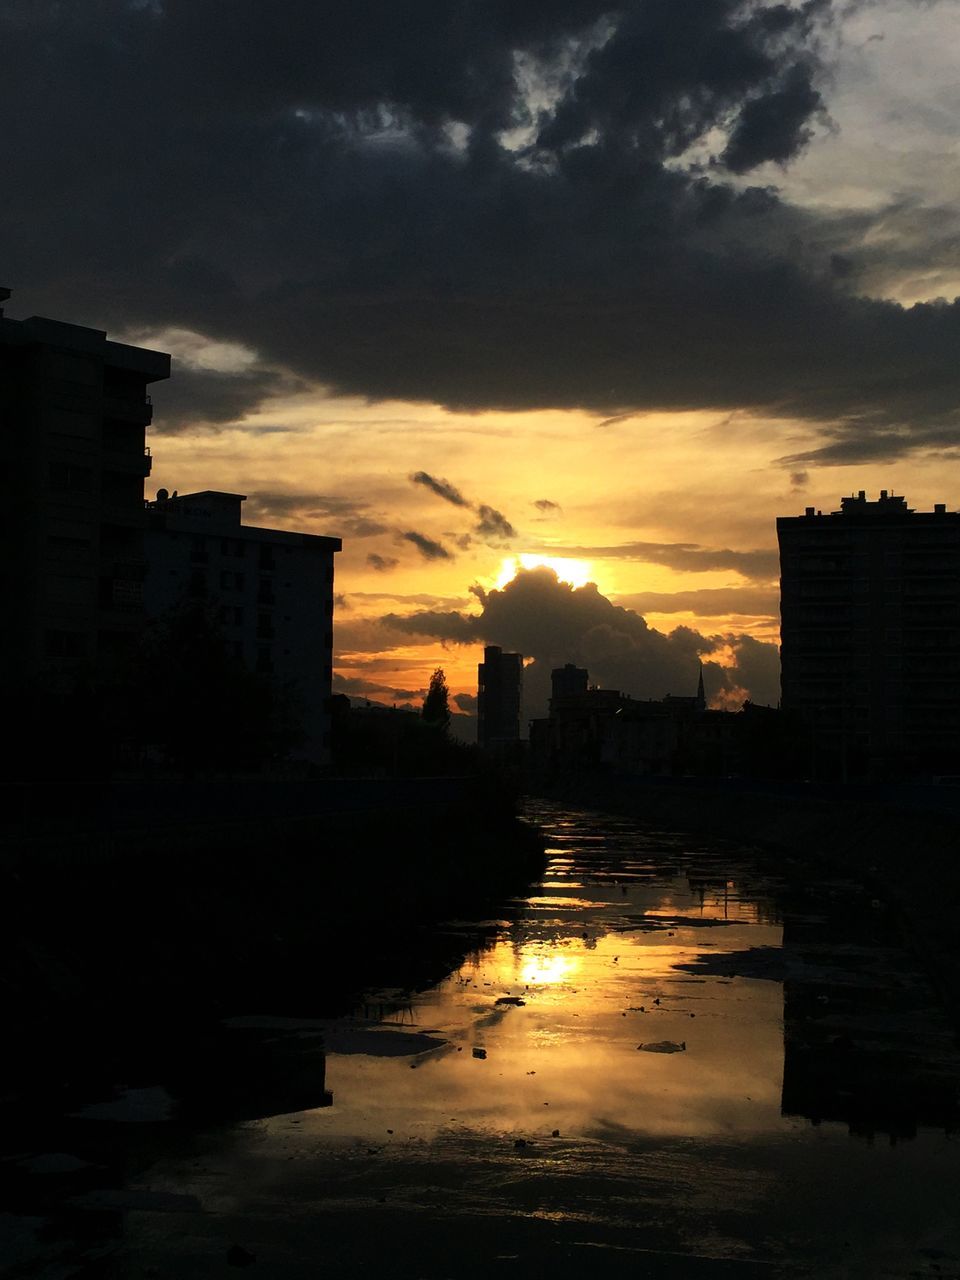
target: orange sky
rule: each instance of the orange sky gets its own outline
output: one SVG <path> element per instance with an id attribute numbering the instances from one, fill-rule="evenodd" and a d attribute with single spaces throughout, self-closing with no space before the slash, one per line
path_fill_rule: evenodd
<path id="1" fill-rule="evenodd" d="M 640 415 L 606 425 L 582 412 L 457 414 L 427 405 L 319 398 L 314 394 L 275 401 L 237 429 L 152 439 L 155 461 L 151 486 L 187 491 L 215 487 L 249 494 L 245 521 L 343 536 L 337 572 L 336 672 L 418 694 L 437 665 L 444 667 L 452 693 L 475 693 L 478 646 L 447 646 L 390 631 L 377 618 L 424 609 L 478 611 L 470 586 L 500 586 L 519 556 L 542 557 L 577 584 L 588 576 L 610 599 L 641 611 L 651 626 L 667 632 L 686 624 L 708 635 L 736 631 L 777 640 L 776 575 L 751 580 L 736 570 L 684 571 L 616 552 L 629 543 L 681 543 L 743 551 L 775 549 L 775 516 L 799 513 L 807 504 L 831 510 L 852 489 L 892 488 L 920 507 L 951 498 L 937 460 L 798 471 L 775 460 L 812 446 L 816 438 L 809 425 L 701 413 Z M 474 508 L 481 502 L 500 511 L 517 531 L 511 539 L 477 536 L 475 510 L 454 506 L 409 478 L 419 469 L 450 482 Z M 412 530 L 446 547 L 450 558 L 428 560 L 401 534 Z M 607 554 L 579 555 L 566 574 L 562 554 L 572 548 L 598 548 Z M 542 499 L 557 505 L 543 510 L 534 504 Z M 371 554 L 388 568 L 372 568 Z"/>

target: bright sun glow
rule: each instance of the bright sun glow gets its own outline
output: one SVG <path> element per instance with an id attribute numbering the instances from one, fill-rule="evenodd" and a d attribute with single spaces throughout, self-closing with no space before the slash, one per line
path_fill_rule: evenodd
<path id="1" fill-rule="evenodd" d="M 593 579 L 591 565 L 589 561 L 560 557 L 552 557 L 529 553 L 523 553 L 518 556 L 507 557 L 502 562 L 496 586 L 502 588 L 515 577 L 520 569 L 531 569 L 543 566 L 553 570 L 560 581 L 566 582 L 576 588 L 581 587 Z"/>
<path id="2" fill-rule="evenodd" d="M 568 956 L 535 954 L 523 957 L 523 966 L 520 976 L 521 981 L 529 985 L 545 985 L 562 983 L 580 968 L 579 960 Z"/>

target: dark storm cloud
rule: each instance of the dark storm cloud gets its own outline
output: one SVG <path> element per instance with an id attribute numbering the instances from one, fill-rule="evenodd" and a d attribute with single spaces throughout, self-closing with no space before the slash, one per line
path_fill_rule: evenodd
<path id="1" fill-rule="evenodd" d="M 483 593 L 479 615 L 428 610 L 409 615 L 388 614 L 382 621 L 392 630 L 462 644 L 493 643 L 535 659 L 525 672 L 525 685 L 532 694 L 527 709 L 534 715 L 545 705 L 551 668 L 572 661 L 587 667 L 594 682 L 643 698 L 660 698 L 667 693 L 694 694 L 700 659 L 706 662 L 712 693 L 746 689 L 756 702 L 775 702 L 778 696 L 778 658 L 776 646 L 763 644 L 743 635 L 707 636 L 682 626 L 667 635 L 651 628 L 639 614 L 614 604 L 591 584 L 575 589 L 545 568 L 522 572 L 502 589 Z M 736 660 L 733 667 L 723 666 L 710 656 L 731 650 Z"/>
<path id="2" fill-rule="evenodd" d="M 951 419 L 940 423 L 921 424 L 910 430 L 878 430 L 866 427 L 857 432 L 831 433 L 834 437 L 830 442 L 817 448 L 783 457 L 776 461 L 787 467 L 798 465 L 845 466 L 878 461 L 888 461 L 923 450 L 932 450 L 947 457 L 955 457 L 960 447 L 960 422 Z"/>
<path id="3" fill-rule="evenodd" d="M 409 477 L 412 483 L 426 487 L 438 496 L 457 507 L 466 507 L 470 505 L 465 497 L 454 486 L 444 479 L 436 478 L 424 471 L 418 471 Z"/>
<path id="4" fill-rule="evenodd" d="M 533 504 L 542 514 L 547 514 L 561 509 L 560 504 L 547 499 L 534 500 Z"/>
<path id="5" fill-rule="evenodd" d="M 375 570 L 379 572 L 388 572 L 396 568 L 399 563 L 399 559 L 392 557 L 385 557 L 375 553 L 370 553 L 367 557 L 367 563 Z"/>
<path id="6" fill-rule="evenodd" d="M 453 701 L 459 707 L 462 712 L 472 714 L 476 712 L 478 699 L 476 695 L 461 692 L 453 695 Z"/>
<path id="7" fill-rule="evenodd" d="M 0 132 L 1 228 L 15 307 L 114 328 L 174 325 L 253 348 L 264 363 L 343 394 L 427 400 L 458 408 L 582 407 L 609 418 L 642 409 L 744 408 L 844 425 L 844 438 L 939 448 L 960 407 L 960 304 L 911 308 L 855 296 L 857 249 L 869 225 L 792 209 L 769 190 L 736 188 L 723 176 L 767 161 L 788 162 L 806 143 L 823 104 L 819 33 L 832 16 L 828 0 L 790 5 L 739 0 L 544 0 L 288 1 L 279 13 L 267 0 L 178 0 L 136 5 L 120 0 L 68 6 L 53 0 L 10 0 L 0 10 L 2 118 L 22 123 Z M 272 390 L 271 374 L 179 375 L 156 429 L 241 418 Z M 718 149 L 715 164 L 689 164 L 685 151 L 709 143 Z M 528 79 L 545 87 L 534 101 L 517 86 Z"/>
<path id="8" fill-rule="evenodd" d="M 811 83 L 811 69 L 807 66 L 795 65 L 778 90 L 746 102 L 721 158 L 732 172 L 746 173 L 768 160 L 784 163 L 791 159 L 803 144 L 809 141 L 812 132 L 807 123 L 822 104 L 822 99 Z"/>
<path id="9" fill-rule="evenodd" d="M 206 425 L 214 428 L 239 421 L 257 410 L 264 401 L 290 387 L 291 380 L 271 369 L 258 369 L 235 373 L 193 368 L 174 362 L 171 379 L 150 386 L 155 414 L 153 428 L 154 434 L 175 434 L 189 428 Z"/>
<path id="10" fill-rule="evenodd" d="M 669 543 L 633 542 L 608 546 L 560 546 L 551 548 L 551 554 L 576 558 L 599 559 L 613 558 L 661 564 L 679 572 L 701 572 L 727 569 L 734 570 L 744 577 L 759 581 L 767 581 L 778 576 L 779 560 L 777 551 L 772 549 L 760 549 L 741 551 L 719 548 L 707 548 L 691 543 Z"/>
<path id="11" fill-rule="evenodd" d="M 401 534 L 400 537 L 414 545 L 425 559 L 429 560 L 452 559 L 452 554 L 440 543 L 416 531 L 408 531 Z"/>

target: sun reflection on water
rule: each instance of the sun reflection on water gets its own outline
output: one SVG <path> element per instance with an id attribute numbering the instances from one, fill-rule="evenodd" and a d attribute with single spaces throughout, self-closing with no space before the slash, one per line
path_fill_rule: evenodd
<path id="1" fill-rule="evenodd" d="M 557 984 L 565 982 L 580 970 L 580 960 L 569 955 L 537 953 L 523 956 L 519 978 L 523 983 L 532 986 Z"/>

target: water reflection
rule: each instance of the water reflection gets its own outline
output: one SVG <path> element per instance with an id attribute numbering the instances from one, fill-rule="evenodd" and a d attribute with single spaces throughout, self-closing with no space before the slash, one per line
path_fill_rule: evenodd
<path id="1" fill-rule="evenodd" d="M 960 1151 L 944 1134 L 916 1126 L 947 1125 L 956 1096 L 957 1058 L 946 1021 L 879 909 L 856 888 L 835 884 L 787 884 L 745 852 L 695 846 L 671 833 L 640 833 L 628 823 L 545 809 L 551 849 L 548 873 L 529 898 L 505 905 L 499 921 L 449 923 L 437 947 L 456 960 L 445 978 L 421 989 L 368 991 L 352 1017 L 285 1025 L 287 1036 L 323 1036 L 329 1105 L 198 1136 L 205 1172 L 168 1160 L 150 1170 L 150 1186 L 195 1197 L 208 1216 L 181 1239 L 143 1216 L 133 1224 L 129 1246 L 138 1263 L 182 1278 L 212 1274 L 227 1240 L 241 1240 L 278 1275 L 390 1273 L 405 1276 L 524 1274 L 787 1275 L 899 1277 L 960 1272 L 960 1227 L 954 1210 Z M 847 1129 L 918 1136 L 894 1149 L 851 1140 Z"/>
<path id="2" fill-rule="evenodd" d="M 611 823 L 602 835 L 584 830 L 586 824 L 564 817 L 552 822 L 547 877 L 515 920 L 504 920 L 498 932 L 443 982 L 391 1005 L 388 993 L 365 1001 L 364 1016 L 375 1003 L 384 1022 L 421 1028 L 443 1037 L 444 1044 L 401 1065 L 395 1059 L 330 1056 L 327 1075 L 338 1105 L 310 1122 L 329 1139 L 372 1141 L 386 1130 L 427 1140 L 460 1125 L 491 1134 L 544 1138 L 559 1128 L 565 1136 L 587 1138 L 611 1132 L 679 1136 L 758 1133 L 783 1126 L 780 1109 L 783 1055 L 781 987 L 762 979 L 707 980 L 676 968 L 709 952 L 780 946 L 782 930 L 767 884 L 730 876 L 729 856 L 686 847 L 669 837 L 638 838 L 637 831 Z M 684 1051 L 669 1055 L 638 1052 L 640 1044 L 683 1043 Z"/>

